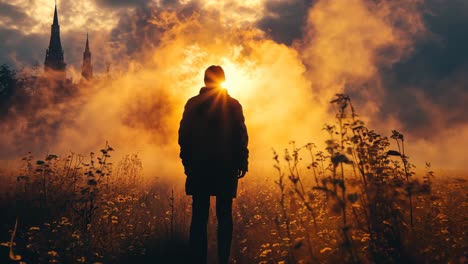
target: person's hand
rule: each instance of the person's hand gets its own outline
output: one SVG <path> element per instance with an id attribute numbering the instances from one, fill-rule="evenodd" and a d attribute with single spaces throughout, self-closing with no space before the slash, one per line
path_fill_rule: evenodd
<path id="1" fill-rule="evenodd" d="M 247 171 L 248 170 L 245 170 L 239 169 L 237 173 L 237 177 L 238 179 L 242 178 L 246 175 Z"/>

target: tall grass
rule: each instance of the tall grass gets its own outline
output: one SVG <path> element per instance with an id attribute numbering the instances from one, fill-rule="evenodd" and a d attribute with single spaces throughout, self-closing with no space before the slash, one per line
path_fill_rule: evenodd
<path id="1" fill-rule="evenodd" d="M 16 242 L 7 243 L 9 247 L 14 244 L 22 260 L 28 262 L 66 262 L 71 263 L 84 262 L 114 262 L 123 257 L 134 256 L 144 256 L 148 248 L 146 244 L 150 240 L 162 244 L 166 241 L 176 240 L 185 229 L 176 232 L 175 226 L 186 226 L 188 217 L 185 216 L 186 210 L 176 211 L 175 207 L 187 204 L 173 193 L 169 203 L 162 185 L 159 190 L 151 181 L 143 179 L 141 159 L 136 155 L 127 155 L 115 165 L 110 162 L 113 149 L 107 144 L 97 154 L 92 152 L 87 156 L 71 153 L 63 158 L 56 155 L 48 155 L 43 159 L 36 160 L 30 154 L 23 158 L 23 164 L 14 182 L 8 183 L 16 189 L 7 197 L 2 197 L 1 210 L 11 215 L 11 218 L 18 218 L 18 231 Z"/>
<path id="2" fill-rule="evenodd" d="M 413 165 L 409 162 L 409 158 L 405 153 L 405 140 L 402 134 L 394 130 L 390 138 L 385 137 L 366 127 L 357 115 L 349 97 L 338 93 L 331 103 L 336 109 L 336 124 L 325 124 L 324 129 L 329 135 L 326 145 L 325 152 L 316 150 L 315 144 L 310 143 L 298 149 L 292 141 L 291 150 L 286 149 L 284 159 L 286 163 L 293 192 L 292 199 L 298 199 L 311 214 L 315 230 L 317 230 L 314 205 L 317 190 L 325 195 L 325 200 L 319 202 L 327 205 L 329 213 L 336 214 L 342 223 L 336 226 L 341 241 L 337 249 L 343 262 L 352 263 L 370 262 L 379 263 L 395 263 L 412 262 L 416 256 L 409 245 L 414 239 L 414 207 L 413 200 L 415 195 L 429 194 L 431 189 L 433 174 L 432 170 L 426 174 L 422 183 L 414 179 Z M 305 177 L 312 178 L 314 183 L 305 189 L 298 167 L 300 155 L 306 149 L 312 159 L 307 168 L 313 172 Z M 280 167 L 277 154 L 275 154 L 275 168 L 280 172 Z M 397 150 L 390 149 L 390 139 L 395 140 Z M 365 252 L 359 249 L 365 248 Z"/>

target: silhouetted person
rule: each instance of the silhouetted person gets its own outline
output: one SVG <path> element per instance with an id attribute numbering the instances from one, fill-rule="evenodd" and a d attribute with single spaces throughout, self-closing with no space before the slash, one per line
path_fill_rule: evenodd
<path id="1" fill-rule="evenodd" d="M 233 228 L 232 213 L 232 201 L 236 196 L 238 179 L 244 177 L 248 169 L 248 136 L 241 105 L 237 100 L 231 97 L 225 89 L 221 88 L 221 84 L 225 79 L 224 70 L 219 66 L 211 66 L 206 69 L 204 78 L 205 86 L 200 91 L 198 95 L 191 98 L 186 104 L 179 130 L 179 144 L 181 148 L 180 154 L 187 178 L 185 188 L 187 195 L 192 195 L 192 220 L 190 230 L 190 245 L 194 259 L 194 263 L 207 263 L 207 226 L 210 203 L 210 196 L 216 196 L 216 213 L 218 221 L 218 259 L 220 264 L 227 263 L 229 259 Z"/>

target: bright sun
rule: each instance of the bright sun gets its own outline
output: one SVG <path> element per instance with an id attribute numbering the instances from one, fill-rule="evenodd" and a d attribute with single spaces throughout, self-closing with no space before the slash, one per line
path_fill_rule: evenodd
<path id="1" fill-rule="evenodd" d="M 231 95 L 237 98 L 244 98 L 252 94 L 252 84 L 253 80 L 251 75 L 247 68 L 247 67 L 236 64 L 227 59 L 223 59 L 223 63 L 221 65 L 225 72 L 226 77 L 226 81 L 222 83 L 222 87 L 227 89 Z"/>

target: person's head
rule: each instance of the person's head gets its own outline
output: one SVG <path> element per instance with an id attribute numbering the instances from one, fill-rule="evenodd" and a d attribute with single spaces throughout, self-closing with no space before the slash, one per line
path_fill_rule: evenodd
<path id="1" fill-rule="evenodd" d="M 225 81 L 225 75 L 224 71 L 221 66 L 216 65 L 212 65 L 205 70 L 204 81 L 206 86 L 209 87 L 218 87 L 222 84 L 221 83 Z"/>

